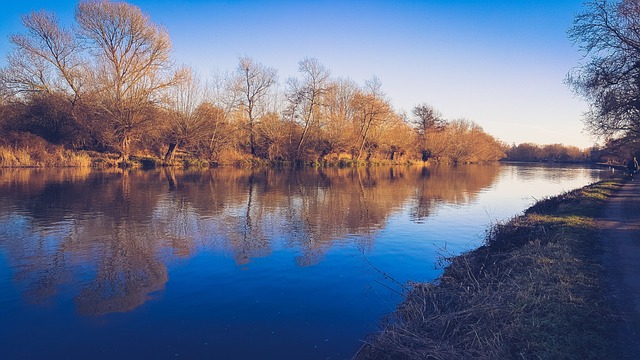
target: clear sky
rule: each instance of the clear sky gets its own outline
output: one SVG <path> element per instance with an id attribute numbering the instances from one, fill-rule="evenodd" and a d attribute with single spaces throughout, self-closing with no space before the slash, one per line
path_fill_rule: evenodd
<path id="1" fill-rule="evenodd" d="M 233 71 L 240 56 L 246 56 L 278 70 L 281 82 L 297 73 L 297 62 L 306 57 L 315 57 L 331 71 L 334 77 L 350 78 L 361 84 L 376 75 L 397 111 L 410 112 L 414 105 L 425 103 L 432 105 L 448 119 L 466 118 L 479 124 L 489 133 L 508 143 L 534 142 L 540 144 L 560 143 L 582 147 L 591 146 L 595 140 L 583 131 L 582 116 L 588 105 L 574 96 L 563 82 L 567 72 L 581 61 L 581 55 L 565 36 L 573 18 L 582 8 L 582 0 L 512 0 L 342 1 L 219 1 L 131 0 L 156 22 L 167 28 L 172 38 L 176 62 L 193 66 L 204 78 L 215 72 Z M 5 56 L 10 49 L 7 35 L 22 31 L 19 15 L 41 9 L 55 11 L 65 25 L 73 22 L 74 1 L 21 0 L 3 3 L 0 19 L 0 65 L 6 65 Z"/>

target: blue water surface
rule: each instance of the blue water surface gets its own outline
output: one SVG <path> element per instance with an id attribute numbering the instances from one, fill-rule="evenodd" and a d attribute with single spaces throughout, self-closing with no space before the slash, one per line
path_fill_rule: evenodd
<path id="1" fill-rule="evenodd" d="M 216 169 L 208 171 L 120 171 L 0 169 L 0 343 L 3 359 L 114 359 L 123 358 L 178 359 L 350 359 L 368 335 L 378 329 L 384 317 L 397 306 L 411 281 L 431 281 L 441 273 L 444 258 L 480 246 L 489 227 L 519 214 L 538 199 L 573 189 L 607 176 L 611 170 L 602 168 L 506 164 L 447 167 L 346 169 L 258 170 Z"/>

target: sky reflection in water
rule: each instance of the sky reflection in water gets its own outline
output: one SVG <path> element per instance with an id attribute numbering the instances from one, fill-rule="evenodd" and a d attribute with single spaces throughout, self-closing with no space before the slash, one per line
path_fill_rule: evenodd
<path id="1" fill-rule="evenodd" d="M 94 172 L 75 169 L 51 170 L 0 169 L 0 334 L 0 346 L 6 359 L 100 358 L 281 359 L 350 358 L 364 336 L 375 329 L 380 319 L 397 305 L 404 287 L 395 282 L 432 280 L 439 274 L 438 258 L 479 246 L 489 224 L 514 216 L 542 197 L 581 186 L 609 173 L 607 169 L 552 168 L 535 165 L 494 165 L 420 168 L 307 169 L 303 171 L 219 169 L 205 172 L 171 171 Z"/>

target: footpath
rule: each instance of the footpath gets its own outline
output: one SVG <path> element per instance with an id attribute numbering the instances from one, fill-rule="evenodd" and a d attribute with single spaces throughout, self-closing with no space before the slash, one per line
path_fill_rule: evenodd
<path id="1" fill-rule="evenodd" d="M 604 256 L 603 263 L 606 274 L 606 280 L 609 287 L 608 295 L 612 301 L 613 309 L 619 317 L 617 323 L 616 333 L 619 343 L 613 347 L 619 351 L 619 358 L 628 359 L 640 359 L 640 176 L 631 181 L 627 182 L 622 189 L 610 198 L 604 210 L 603 217 L 599 221 L 604 249 Z"/>

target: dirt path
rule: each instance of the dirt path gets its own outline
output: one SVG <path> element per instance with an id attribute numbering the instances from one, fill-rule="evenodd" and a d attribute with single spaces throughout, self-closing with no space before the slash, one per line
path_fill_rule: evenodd
<path id="1" fill-rule="evenodd" d="M 620 351 L 619 358 L 630 359 L 640 359 L 640 177 L 630 181 L 619 192 L 612 197 L 604 210 L 604 215 L 600 223 L 602 230 L 602 238 L 604 245 L 604 264 L 607 275 L 607 280 L 610 287 L 609 292 L 615 310 L 620 316 L 617 329 L 617 337 L 620 342 L 615 348 Z"/>

